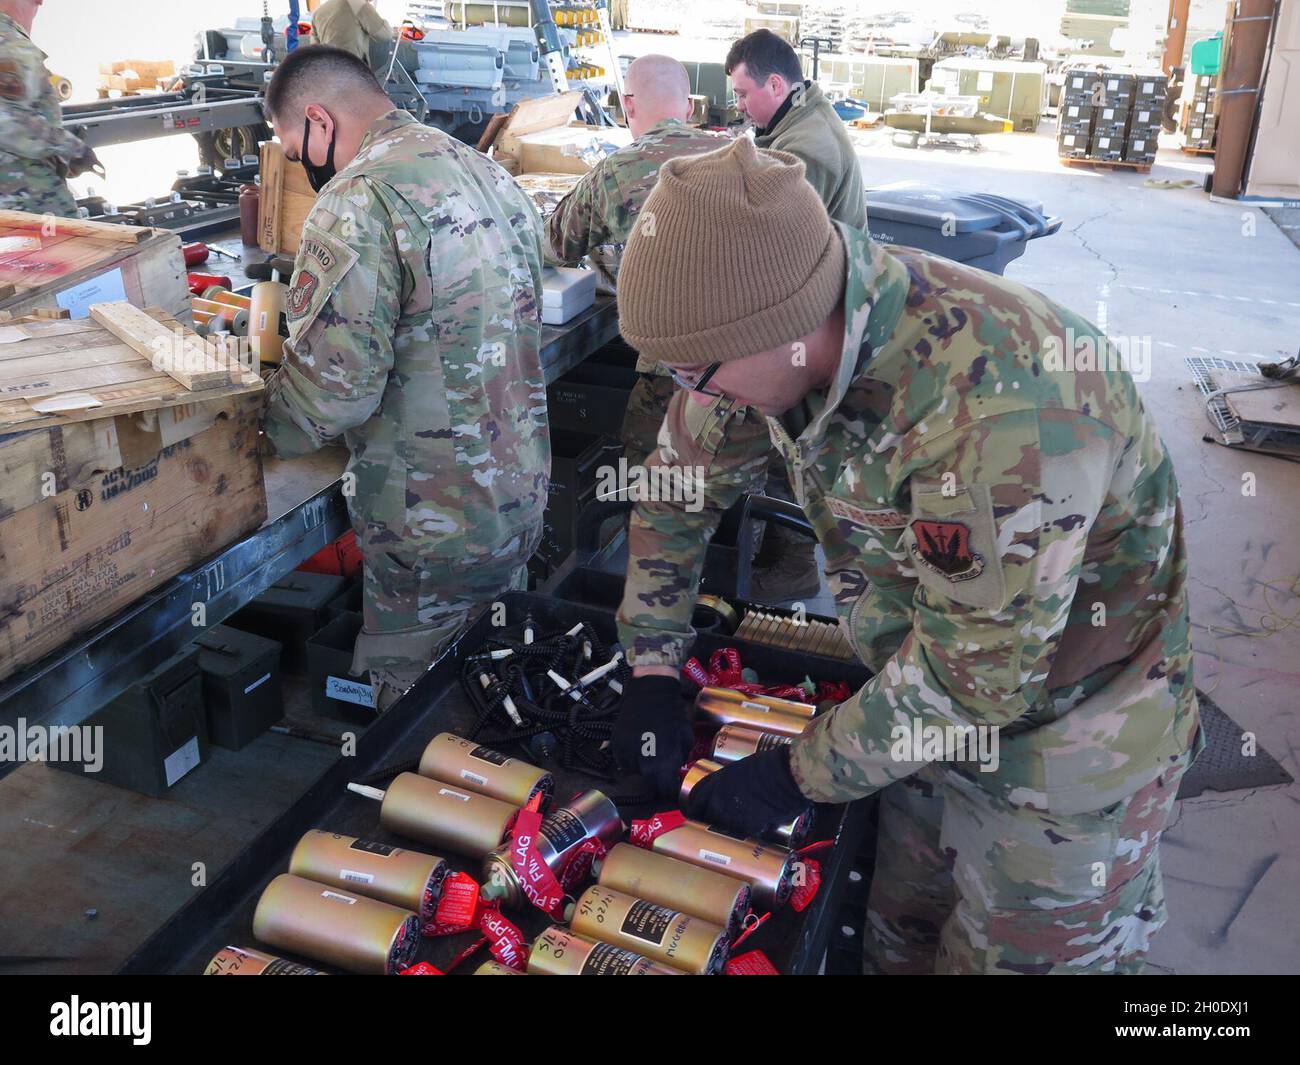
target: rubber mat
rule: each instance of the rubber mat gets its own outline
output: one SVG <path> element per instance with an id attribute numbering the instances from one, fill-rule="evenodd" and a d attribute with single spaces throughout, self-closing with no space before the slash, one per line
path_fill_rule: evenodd
<path id="1" fill-rule="evenodd" d="M 1181 782 L 1178 794 L 1179 800 L 1195 797 L 1206 791 L 1228 792 L 1292 782 L 1293 777 L 1270 755 L 1257 744 L 1254 755 L 1242 754 L 1244 730 L 1223 712 L 1211 698 L 1198 690 L 1202 727 L 1205 731 L 1207 745 Z"/>

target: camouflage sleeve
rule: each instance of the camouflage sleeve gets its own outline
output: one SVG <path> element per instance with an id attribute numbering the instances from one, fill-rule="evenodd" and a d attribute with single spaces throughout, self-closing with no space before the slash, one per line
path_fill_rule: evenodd
<path id="1" fill-rule="evenodd" d="M 959 761 L 952 728 L 974 737 L 971 726 L 1008 726 L 1027 711 L 1042 690 L 1074 597 L 1089 529 L 1099 514 L 1124 441 L 1102 424 L 1069 412 L 1025 411 L 986 418 L 927 442 L 904 459 L 912 497 L 912 518 L 899 539 L 898 550 L 916 570 L 912 627 L 897 651 L 857 694 L 815 723 L 792 747 L 791 768 L 803 792 L 816 801 L 845 801 L 861 797 L 919 769 L 917 737 L 947 736 L 941 760 Z M 927 750 L 926 761 L 940 756 Z"/>
<path id="2" fill-rule="evenodd" d="M 618 616 L 619 635 L 632 665 L 680 665 L 684 650 L 696 637 L 691 624 L 706 548 L 725 511 L 764 475 L 772 446 L 766 423 L 759 415 L 730 401 L 702 404 L 680 388 L 672 399 L 661 431 L 659 451 L 647 461 L 647 472 L 673 470 L 681 479 L 663 476 L 657 484 L 682 486 L 669 500 L 639 502 L 632 517 L 629 534 L 629 561 L 623 601 Z"/>
<path id="3" fill-rule="evenodd" d="M 305 224 L 285 307 L 290 329 L 283 364 L 267 383 L 266 435 L 280 456 L 290 457 L 315 450 L 349 430 L 365 423 L 379 408 L 393 363 L 392 338 L 399 315 L 403 278 L 389 216 L 366 179 L 356 177 L 318 199 Z"/>
<path id="4" fill-rule="evenodd" d="M 609 226 L 610 195 L 604 166 L 599 166 L 582 178 L 559 204 L 547 222 L 545 247 L 547 264 L 574 267 L 593 249 L 612 242 Z"/>
<path id="5" fill-rule="evenodd" d="M 83 153 L 86 145 L 49 116 L 59 114 L 45 66 L 34 53 L 9 47 L 0 49 L 0 151 L 30 160 L 71 162 Z"/>

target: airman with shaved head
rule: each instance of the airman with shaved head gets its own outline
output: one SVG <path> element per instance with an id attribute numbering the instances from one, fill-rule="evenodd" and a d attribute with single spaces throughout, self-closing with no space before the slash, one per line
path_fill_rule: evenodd
<path id="1" fill-rule="evenodd" d="M 681 63 L 667 55 L 643 55 L 628 67 L 622 106 L 635 142 L 606 158 L 584 177 L 556 209 L 547 226 L 547 260 L 556 265 L 576 265 L 589 254 L 609 288 L 615 287 L 621 252 L 658 177 L 659 166 L 671 159 L 715 150 L 728 144 L 727 136 L 686 126 L 691 109 L 689 77 Z M 629 401 L 621 435 L 629 465 L 642 465 L 656 448 L 657 436 L 673 392 L 672 380 L 652 360 L 641 358 L 637 362 L 638 380 Z"/>

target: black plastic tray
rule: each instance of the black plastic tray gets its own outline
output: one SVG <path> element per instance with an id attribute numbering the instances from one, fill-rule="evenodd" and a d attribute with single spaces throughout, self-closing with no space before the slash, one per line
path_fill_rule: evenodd
<path id="1" fill-rule="evenodd" d="M 126 973 L 200 973 L 211 957 L 226 944 L 258 947 L 252 933 L 252 916 L 260 893 L 273 877 L 286 871 L 291 850 L 305 831 L 319 828 L 424 850 L 419 843 L 387 834 L 378 826 L 379 804 L 346 791 L 346 782 L 374 775 L 378 770 L 417 759 L 430 738 L 440 731 L 465 731 L 473 721 L 472 707 L 458 685 L 461 650 L 472 650 L 495 632 L 486 613 L 409 693 L 360 735 L 355 757 L 341 758 L 280 818 L 265 831 L 130 958 L 119 971 Z M 822 886 L 814 902 L 800 914 L 785 906 L 741 946 L 741 951 L 761 948 L 782 972 L 796 975 L 818 972 L 868 815 L 867 800 L 844 806 L 819 806 L 810 840 L 834 839 L 834 846 L 816 855 L 822 864 Z M 717 646 L 738 646 L 745 664 L 772 678 L 843 679 L 855 687 L 867 678 L 861 665 L 838 663 L 834 674 L 816 668 L 803 656 L 702 633 L 694 650 L 704 660 Z M 532 593 L 511 593 L 503 597 L 508 626 L 519 626 L 529 612 L 542 633 L 588 620 L 604 641 L 615 642 L 616 630 L 612 613 Z M 416 959 L 441 967 L 475 939 L 478 932 L 423 940 Z M 547 766 L 555 773 L 559 798 L 596 786 L 612 796 L 634 788 Z M 550 922 L 530 907 L 505 911 L 530 939 Z M 656 806 L 620 806 L 624 822 L 650 815 Z M 480 864 L 448 855 L 452 865 L 481 878 Z M 489 956 L 484 949 L 455 971 L 469 974 Z"/>

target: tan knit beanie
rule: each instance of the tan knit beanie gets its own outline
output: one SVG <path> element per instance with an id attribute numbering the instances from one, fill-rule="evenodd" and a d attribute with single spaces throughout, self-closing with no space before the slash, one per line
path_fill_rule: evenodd
<path id="1" fill-rule="evenodd" d="M 619 269 L 618 292 L 620 327 L 624 340 L 644 355 L 670 365 L 700 367 L 777 348 L 812 332 L 830 315 L 845 292 L 845 247 L 816 191 L 805 179 L 804 163 L 788 153 L 757 149 L 749 137 L 741 137 L 728 147 L 702 155 L 677 158 L 665 163 L 626 246 Z"/>

